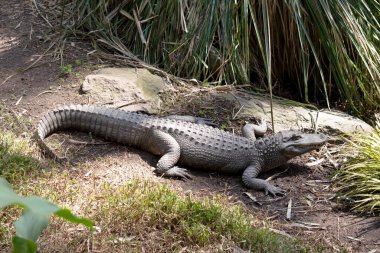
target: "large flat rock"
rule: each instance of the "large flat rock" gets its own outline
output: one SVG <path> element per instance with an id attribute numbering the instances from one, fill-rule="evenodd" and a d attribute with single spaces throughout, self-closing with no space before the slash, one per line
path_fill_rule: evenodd
<path id="1" fill-rule="evenodd" d="M 161 101 L 158 95 L 161 92 L 165 89 L 166 85 L 162 77 L 152 74 L 147 69 L 133 68 L 106 68 L 95 71 L 86 77 L 81 87 L 82 91 L 87 94 L 97 103 L 109 105 L 111 106 L 133 111 L 146 111 L 152 113 L 156 113 L 160 106 Z"/>
<path id="2" fill-rule="evenodd" d="M 305 105 L 301 107 L 300 103 L 284 99 L 274 98 L 273 105 L 275 131 L 287 130 L 291 129 L 295 130 L 310 129 L 316 129 L 331 133 L 348 133 L 356 131 L 374 131 L 373 127 L 361 120 L 348 114 L 344 113 L 340 111 L 324 109 L 320 110 L 310 108 Z M 253 94 L 249 94 L 241 92 L 236 92 L 238 93 L 220 94 L 218 96 L 222 96 L 226 99 L 234 101 L 241 109 L 236 118 L 241 118 L 250 117 L 261 118 L 267 121 L 270 126 L 271 118 L 270 100 L 268 96 Z"/>
<path id="3" fill-rule="evenodd" d="M 128 68 L 106 68 L 94 72 L 93 74 L 87 76 L 82 86 L 82 91 L 88 94 L 93 99 L 92 103 L 98 103 L 127 110 L 136 111 L 146 111 L 153 114 L 159 111 L 161 101 L 158 93 L 168 88 L 162 77 L 155 75 L 144 69 Z M 372 127 L 363 121 L 340 111 L 314 109 L 293 101 L 278 98 L 274 98 L 273 102 L 274 118 L 274 131 L 278 131 L 291 129 L 296 130 L 308 129 L 317 130 L 321 130 L 331 133 L 349 133 L 358 130 L 373 131 Z M 234 90 L 229 92 L 216 92 L 211 95 L 233 103 L 239 110 L 235 118 L 251 118 L 253 117 L 266 120 L 270 126 L 271 118 L 270 100 L 268 96 Z"/>

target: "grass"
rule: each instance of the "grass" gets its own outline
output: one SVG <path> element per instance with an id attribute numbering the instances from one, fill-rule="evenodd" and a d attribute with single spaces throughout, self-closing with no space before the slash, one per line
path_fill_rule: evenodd
<path id="1" fill-rule="evenodd" d="M 30 148 L 28 140 L 24 139 L 18 138 L 12 133 L 4 133 L 6 134 L 0 132 L 0 176 L 5 178 L 11 182 L 17 182 L 20 177 L 27 177 L 31 173 L 39 168 L 39 164 L 32 156 L 34 151 Z"/>
<path id="2" fill-rule="evenodd" d="M 174 75 L 190 79 L 195 79 L 214 84 L 241 84 L 250 83 L 253 88 L 264 88 L 269 92 L 273 89 L 275 94 L 294 94 L 291 98 L 326 106 L 333 105 L 332 100 L 347 111 L 361 115 L 368 115 L 379 106 L 378 99 L 380 92 L 380 60 L 379 49 L 380 27 L 379 22 L 380 4 L 379 0 L 347 1 L 308 0 L 304 1 L 271 1 L 261 0 L 227 1 L 145 1 L 86 0 L 66 1 L 62 0 L 60 5 L 41 5 L 40 11 L 44 17 L 51 17 L 52 30 L 57 36 L 55 42 L 62 54 L 64 46 L 72 36 L 90 38 L 98 51 L 110 53 L 114 59 L 121 59 L 134 66 L 145 66 L 149 64 L 167 71 Z"/>
<path id="3" fill-rule="evenodd" d="M 336 185 L 339 198 L 346 205 L 356 212 L 365 213 L 380 216 L 380 130 L 376 128 L 376 131 L 372 133 L 364 133 L 352 136 L 350 140 L 348 140 L 348 145 L 342 153 L 346 156 L 349 155 L 348 159 L 343 168 L 339 170 L 336 176 Z"/>
<path id="4" fill-rule="evenodd" d="M 37 171 L 41 164 L 36 159 L 36 149 L 30 143 L 30 139 L 28 127 L 29 123 L 24 120 L 19 119 L 17 115 L 12 111 L 7 109 L 4 105 L 0 104 L 0 177 L 2 177 L 9 181 L 10 183 L 17 182 L 22 178 L 26 178 Z"/>
<path id="5" fill-rule="evenodd" d="M 167 186 L 149 182 L 136 180 L 129 184 L 116 188 L 103 184 L 102 195 L 107 197 L 98 205 L 99 212 L 94 218 L 107 235 L 111 233 L 112 224 L 119 224 L 119 231 L 128 231 L 118 235 L 119 238 L 130 238 L 131 234 L 140 235 L 130 239 L 129 244 L 132 249 L 140 251 L 144 248 L 151 252 L 175 252 L 187 247 L 189 251 L 199 250 L 205 247 L 213 247 L 232 250 L 233 245 L 256 252 L 280 252 L 306 250 L 299 242 L 288 243 L 286 238 L 277 235 L 265 229 L 255 227 L 255 218 L 244 212 L 241 207 L 229 204 L 225 198 L 217 197 L 200 201 L 190 196 L 180 196 L 171 190 Z M 168 247 L 160 250 L 162 242 Z M 145 238 L 150 238 L 152 243 L 147 243 Z"/>

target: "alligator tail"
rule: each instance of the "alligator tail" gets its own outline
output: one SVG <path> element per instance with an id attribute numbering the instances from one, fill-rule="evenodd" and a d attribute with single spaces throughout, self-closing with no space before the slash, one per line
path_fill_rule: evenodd
<path id="1" fill-rule="evenodd" d="M 89 119 L 88 117 L 91 107 L 86 105 L 72 105 L 70 106 L 64 106 L 57 109 L 52 110 L 43 115 L 39 122 L 36 130 L 33 136 L 41 150 L 43 154 L 53 159 L 58 162 L 63 163 L 67 161 L 67 159 L 60 157 L 52 151 L 44 141 L 45 138 L 54 133 L 61 130 L 65 130 L 73 128 L 80 130 L 85 125 L 91 130 Z"/>

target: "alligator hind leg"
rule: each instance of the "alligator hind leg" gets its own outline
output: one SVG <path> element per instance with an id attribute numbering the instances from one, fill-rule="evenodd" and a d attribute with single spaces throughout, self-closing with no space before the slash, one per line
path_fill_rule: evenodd
<path id="1" fill-rule="evenodd" d="M 180 157 L 180 147 L 176 140 L 169 134 L 158 130 L 152 130 L 152 139 L 154 143 L 152 143 L 157 151 L 157 153 L 163 154 L 159 160 L 157 164 L 157 172 L 164 176 L 186 178 L 191 178 L 191 176 L 186 169 L 175 166 L 178 161 Z"/>
<path id="2" fill-rule="evenodd" d="M 254 140 L 256 140 L 256 137 L 263 137 L 267 130 L 267 125 L 265 120 L 263 118 L 260 125 L 252 124 L 246 124 L 242 129 L 242 133 L 244 137 Z"/>

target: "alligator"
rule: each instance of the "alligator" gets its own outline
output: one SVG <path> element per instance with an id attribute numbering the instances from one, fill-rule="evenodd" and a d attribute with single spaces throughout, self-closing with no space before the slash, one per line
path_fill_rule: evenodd
<path id="1" fill-rule="evenodd" d="M 40 119 L 35 136 L 44 153 L 58 160 L 61 159 L 45 144 L 44 139 L 55 132 L 65 130 L 74 130 L 87 132 L 107 140 L 139 148 L 161 157 L 157 161 L 156 172 L 161 175 L 186 179 L 192 177 L 186 169 L 176 166 L 176 164 L 190 168 L 227 173 L 242 173 L 242 182 L 249 188 L 262 190 L 275 196 L 285 194 L 284 190 L 271 184 L 265 180 L 257 178 L 258 174 L 282 165 L 292 158 L 318 148 L 325 144 L 327 137 L 323 134 L 310 134 L 297 131 L 283 131 L 256 139 L 256 135 L 264 135 L 263 125 L 259 126 L 252 124 L 248 124 L 243 127 L 243 136 L 239 136 L 229 132 L 207 125 L 208 121 L 199 120 L 200 124 L 188 117 L 174 116 L 164 118 L 133 112 L 124 111 L 100 106 L 86 105 L 69 105 L 48 112 Z"/>

